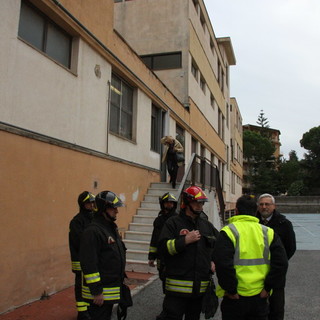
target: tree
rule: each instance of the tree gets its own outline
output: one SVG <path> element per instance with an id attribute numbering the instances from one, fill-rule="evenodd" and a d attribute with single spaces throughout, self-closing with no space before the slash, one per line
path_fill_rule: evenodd
<path id="1" fill-rule="evenodd" d="M 289 154 L 289 160 L 280 160 L 278 166 L 278 173 L 277 178 L 278 182 L 277 188 L 280 193 L 284 193 L 290 195 L 301 195 L 304 190 L 302 179 L 302 173 L 300 163 L 295 150 L 291 150 Z"/>
<path id="2" fill-rule="evenodd" d="M 265 111 L 261 110 L 256 123 L 263 128 L 269 128 L 269 124 L 268 124 L 269 122 L 265 116 L 264 117 L 264 112 Z"/>
<path id="3" fill-rule="evenodd" d="M 261 127 L 260 134 L 265 137 L 266 137 L 271 140 L 271 134 L 269 130 L 267 129 L 271 128 L 269 126 L 269 122 L 265 116 L 263 110 L 261 110 L 256 123 Z"/>
<path id="4" fill-rule="evenodd" d="M 300 141 L 300 145 L 308 151 L 304 154 L 304 158 L 301 162 L 301 166 L 305 174 L 304 179 L 304 183 L 309 189 L 311 194 L 320 194 L 320 126 L 311 128 L 308 132 L 304 133 Z"/>
<path id="5" fill-rule="evenodd" d="M 245 191 L 255 193 L 270 192 L 268 193 L 274 192 L 275 188 L 274 183 L 275 174 L 274 163 L 275 163 L 273 154 L 275 150 L 275 148 L 270 139 L 264 136 L 257 132 L 247 130 L 243 134 L 243 154 L 246 161 L 246 172 L 247 170 L 246 181 L 250 186 L 250 190 L 243 190 Z"/>

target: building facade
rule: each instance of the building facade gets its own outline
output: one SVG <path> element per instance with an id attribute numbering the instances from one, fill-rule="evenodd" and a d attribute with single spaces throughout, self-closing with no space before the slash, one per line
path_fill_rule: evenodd
<path id="1" fill-rule="evenodd" d="M 230 111 L 230 87 L 229 70 L 236 62 L 231 41 L 228 37 L 216 38 L 214 31 L 203 1 L 199 0 L 177 0 L 173 1 L 167 0 L 152 1 L 148 0 L 131 1 L 115 1 L 115 28 L 137 53 L 148 67 L 152 69 L 161 80 L 177 98 L 189 114 L 191 131 L 185 136 L 185 146 L 188 155 L 191 150 L 210 160 L 218 167 L 227 207 L 232 206 L 234 201 L 231 197 L 231 168 L 229 163 L 231 150 L 230 143 L 231 134 Z M 203 122 L 195 115 L 199 113 L 205 119 L 208 126 L 203 126 Z M 237 192 L 237 196 L 241 195 Z"/>
<path id="2" fill-rule="evenodd" d="M 119 4 L 109 0 L 74 1 L 70 0 L 13 0 L 3 2 L 0 14 L 1 21 L 0 80 L 0 135 L 1 193 L 2 205 L 0 241 L 3 262 L 0 283 L 3 289 L 0 295 L 0 313 L 68 287 L 73 283 L 68 247 L 68 227 L 70 219 L 77 213 L 77 195 L 85 190 L 95 193 L 104 190 L 111 190 L 118 194 L 127 206 L 121 209 L 117 222 L 120 228 L 127 229 L 150 184 L 167 178 L 161 166 L 161 152 L 160 137 L 167 134 L 179 137 L 184 142 L 186 162 L 196 152 L 210 159 L 220 168 L 226 202 L 230 202 L 230 172 L 227 164 L 230 151 L 228 144 L 230 140 L 230 111 L 228 67 L 235 63 L 230 38 L 216 39 L 202 2 L 176 0 L 172 2 L 182 6 L 189 12 L 193 22 L 186 25 L 191 35 L 181 43 L 181 59 L 184 69 L 172 70 L 168 73 L 150 68 L 140 56 L 161 52 L 155 49 L 141 53 L 122 33 L 117 24 Z M 203 50 L 196 50 L 202 43 L 206 45 Z M 165 9 L 158 8 L 161 16 Z M 174 81 L 178 76 L 183 83 Z M 177 51 L 172 45 L 170 52 Z M 203 14 L 206 24 L 202 26 Z M 202 27 L 203 34 L 198 35 Z"/>

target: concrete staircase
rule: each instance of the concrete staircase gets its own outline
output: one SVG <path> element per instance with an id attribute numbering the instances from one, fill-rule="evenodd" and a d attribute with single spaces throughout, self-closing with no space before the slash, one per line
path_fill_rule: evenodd
<path id="1" fill-rule="evenodd" d="M 159 199 L 160 196 L 167 192 L 171 192 L 175 195 L 177 194 L 179 185 L 177 183 L 176 189 L 173 189 L 170 183 L 160 182 L 158 183 L 152 183 L 138 209 L 136 214 L 133 218 L 133 220 L 129 225 L 128 231 L 125 231 L 123 240 L 127 248 L 127 258 L 126 271 L 144 272 L 157 273 L 157 269 L 148 266 L 148 255 L 154 220 L 157 216 L 160 210 Z"/>

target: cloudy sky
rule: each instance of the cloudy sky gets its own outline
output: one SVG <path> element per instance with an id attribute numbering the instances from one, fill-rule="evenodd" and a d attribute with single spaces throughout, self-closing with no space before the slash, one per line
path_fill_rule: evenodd
<path id="1" fill-rule="evenodd" d="M 231 96 L 236 98 L 240 108 L 244 124 L 255 124 L 262 109 L 271 127 L 280 130 L 281 151 L 286 159 L 291 149 L 296 151 L 300 160 L 306 150 L 300 147 L 300 140 L 303 134 L 312 128 L 320 125 L 320 108 L 319 104 L 320 80 L 320 0 L 204 0 L 216 37 L 230 36 L 237 61 L 237 65 L 230 68 L 230 84 Z"/>

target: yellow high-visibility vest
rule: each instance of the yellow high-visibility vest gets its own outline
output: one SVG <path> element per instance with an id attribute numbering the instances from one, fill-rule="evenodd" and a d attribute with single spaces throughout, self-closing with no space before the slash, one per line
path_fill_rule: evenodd
<path id="1" fill-rule="evenodd" d="M 274 231 L 272 229 L 260 224 L 258 218 L 246 215 L 238 215 L 229 219 L 230 224 L 221 229 L 227 234 L 233 244 L 235 249 L 234 260 L 234 266 L 238 282 L 237 289 L 237 294 L 244 296 L 253 296 L 258 294 L 264 289 L 264 281 L 270 269 L 270 245 L 274 237 Z"/>

